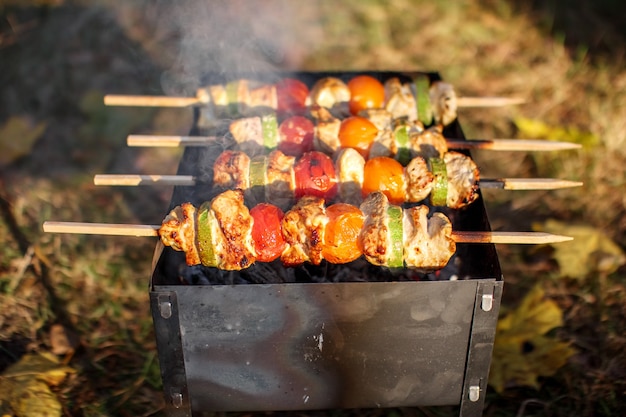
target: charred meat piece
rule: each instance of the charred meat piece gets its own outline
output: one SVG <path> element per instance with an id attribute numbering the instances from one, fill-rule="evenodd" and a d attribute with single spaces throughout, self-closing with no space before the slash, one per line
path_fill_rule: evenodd
<path id="1" fill-rule="evenodd" d="M 452 225 L 450 221 L 444 214 L 437 212 L 429 217 L 429 210 L 427 206 L 422 205 L 406 209 L 403 214 L 403 235 L 404 259 L 406 266 L 416 268 L 423 272 L 427 272 L 443 268 L 456 251 L 456 245 L 452 235 Z"/>
<path id="2" fill-rule="evenodd" d="M 446 153 L 443 157 L 446 167 L 448 181 L 446 206 L 452 208 L 460 208 L 468 205 L 475 201 L 478 197 L 479 181 L 479 169 L 472 159 L 464 154 L 457 152 L 451 151 Z"/>
<path id="3" fill-rule="evenodd" d="M 190 203 L 184 203 L 172 210 L 165 218 L 162 223 L 159 233 L 162 243 L 166 246 L 170 246 L 175 250 L 184 251 L 187 265 L 195 265 L 200 263 L 200 258 L 196 244 L 196 208 Z"/>
<path id="4" fill-rule="evenodd" d="M 324 199 L 311 196 L 305 196 L 300 199 L 292 209 L 285 213 L 282 222 L 283 237 L 284 237 L 289 246 L 282 254 L 280 259 L 285 266 L 296 266 L 308 261 L 315 265 L 320 264 L 323 259 L 322 251 L 324 239 L 324 232 L 328 219 L 325 213 Z"/>

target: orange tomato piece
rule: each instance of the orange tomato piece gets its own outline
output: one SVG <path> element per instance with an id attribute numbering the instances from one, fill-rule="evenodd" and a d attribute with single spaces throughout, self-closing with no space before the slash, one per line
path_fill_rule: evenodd
<path id="1" fill-rule="evenodd" d="M 363 198 L 375 191 L 380 191 L 384 193 L 392 204 L 400 204 L 404 203 L 406 198 L 405 189 L 405 179 L 404 168 L 397 160 L 387 157 L 376 157 L 369 160 L 365 163 L 362 191 Z"/>
<path id="2" fill-rule="evenodd" d="M 363 109 L 382 108 L 385 100 L 385 92 L 383 84 L 377 79 L 368 75 L 359 75 L 351 79 L 347 84 L 351 94 L 349 104 L 350 111 L 353 115 L 357 115 Z"/>
<path id="3" fill-rule="evenodd" d="M 371 121 L 366 118 L 358 116 L 352 116 L 343 120 L 341 123 L 338 136 L 342 148 L 352 148 L 358 151 L 364 158 L 368 157 L 370 148 L 378 134 L 378 129 Z"/>
<path id="4" fill-rule="evenodd" d="M 346 203 L 336 203 L 326 207 L 326 214 L 328 218 L 328 222 L 325 228 L 324 244 L 322 250 L 323 258 L 332 263 L 339 264 L 350 262 L 355 260 L 362 255 L 362 251 L 358 243 L 358 237 L 363 225 L 363 214 L 359 208 Z"/>

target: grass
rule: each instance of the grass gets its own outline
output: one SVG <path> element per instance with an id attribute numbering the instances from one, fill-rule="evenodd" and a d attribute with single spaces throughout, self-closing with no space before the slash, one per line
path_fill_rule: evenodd
<path id="1" fill-rule="evenodd" d="M 154 132 L 186 134 L 191 122 L 187 111 L 103 108 L 101 98 L 104 93 L 192 92 L 194 76 L 209 66 L 220 70 L 273 68 L 438 70 L 462 95 L 513 95 L 527 97 L 529 105 L 500 109 L 464 110 L 460 119 L 467 137 L 525 137 L 514 121 L 522 117 L 550 126 L 588 133 L 599 140 L 580 151 L 555 154 L 475 153 L 485 176 L 552 176 L 585 181 L 585 188 L 548 193 L 485 193 L 493 227 L 519 230 L 549 217 L 602 230 L 624 249 L 626 245 L 626 206 L 623 194 L 626 153 L 626 127 L 622 109 L 626 103 L 625 38 L 622 22 L 626 7 L 615 1 L 534 2 L 465 0 L 457 2 L 403 0 L 290 3 L 269 0 L 253 10 L 243 2 L 232 2 L 230 8 L 201 8 L 140 0 L 124 3 L 101 0 L 96 2 L 64 1 L 0 2 L 0 123 L 20 114 L 46 123 L 46 131 L 28 154 L 0 168 L 0 240 L 0 306 L 0 370 L 19 359 L 25 352 L 53 350 L 57 343 L 50 339 L 51 324 L 60 323 L 81 342 L 61 357 L 78 371 L 56 390 L 67 415 L 159 415 L 163 405 L 147 288 L 154 241 L 142 239 L 47 235 L 40 232 L 43 220 L 58 220 L 151 223 L 160 221 L 169 200 L 169 190 L 98 189 L 90 185 L 92 174 L 108 172 L 175 172 L 179 154 L 175 151 L 126 149 L 123 138 L 130 133 Z M 625 325 L 626 272 L 623 266 L 606 274 L 591 271 L 582 279 L 561 276 L 550 254 L 536 248 L 503 247 L 499 249 L 506 284 L 503 308 L 513 307 L 534 283 L 541 283 L 564 312 L 565 324 L 557 335 L 577 348 L 580 353 L 554 376 L 542 379 L 540 390 L 514 386 L 501 394 L 489 393 L 484 415 L 612 416 L 625 414 Z M 371 415 L 450 415 L 449 410 L 406 409 L 377 412 Z M 215 59 L 235 44 L 238 54 Z M 236 18 L 240 26 L 223 23 Z"/>

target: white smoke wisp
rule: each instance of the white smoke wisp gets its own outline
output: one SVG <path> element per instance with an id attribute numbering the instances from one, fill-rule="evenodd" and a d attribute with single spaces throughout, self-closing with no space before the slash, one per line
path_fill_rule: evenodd
<path id="1" fill-rule="evenodd" d="M 209 0 L 177 1 L 166 5 L 168 12 L 162 17 L 174 25 L 180 39 L 177 64 L 162 74 L 162 88 L 167 95 L 193 94 L 208 74 L 270 73 L 282 70 L 299 69 L 300 64 L 307 54 L 312 53 L 316 40 L 320 40 L 322 31 L 315 16 L 315 7 L 304 2 L 283 0 L 248 1 L 244 0 L 227 1 Z"/>

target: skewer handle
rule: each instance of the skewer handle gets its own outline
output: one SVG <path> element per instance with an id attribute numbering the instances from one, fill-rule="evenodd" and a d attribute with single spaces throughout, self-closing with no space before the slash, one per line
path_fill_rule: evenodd
<path id="1" fill-rule="evenodd" d="M 492 188 L 492 189 L 515 190 L 551 190 L 576 187 L 582 186 L 583 182 L 549 178 L 503 178 L 499 179 L 480 179 L 479 184 L 481 189 Z"/>
<path id="2" fill-rule="evenodd" d="M 583 146 L 576 143 L 545 140 L 513 139 L 473 139 L 463 140 L 447 139 L 448 147 L 452 149 L 480 149 L 498 151 L 551 151 L 564 150 L 579 149 Z"/>
<path id="3" fill-rule="evenodd" d="M 217 138 L 213 136 L 181 136 L 171 135 L 169 136 L 165 135 L 161 136 L 157 135 L 129 135 L 127 138 L 127 145 L 137 147 L 180 147 L 205 146 L 217 140 Z"/>
<path id="4" fill-rule="evenodd" d="M 105 95 L 104 100 L 104 104 L 108 106 L 127 106 L 150 107 L 191 107 L 202 103 L 195 97 L 178 97 L 166 96 L 124 95 Z"/>
<path id="5" fill-rule="evenodd" d="M 148 237 L 153 237 L 158 236 L 158 230 L 161 226 L 150 225 L 116 224 L 94 223 L 72 222 L 57 222 L 47 221 L 43 223 L 43 231 L 47 233 L 60 233 L 79 234 L 102 235 L 127 236 Z"/>
<path id="6" fill-rule="evenodd" d="M 451 234 L 456 243 L 482 243 L 505 244 L 544 244 L 565 242 L 573 240 L 572 237 L 541 232 L 495 232 L 455 231 Z"/>
<path id="7" fill-rule="evenodd" d="M 99 174 L 94 176 L 94 185 L 125 186 L 159 185 L 174 186 L 192 186 L 196 184 L 195 178 L 193 176 L 185 175 L 151 175 L 129 174 Z"/>

